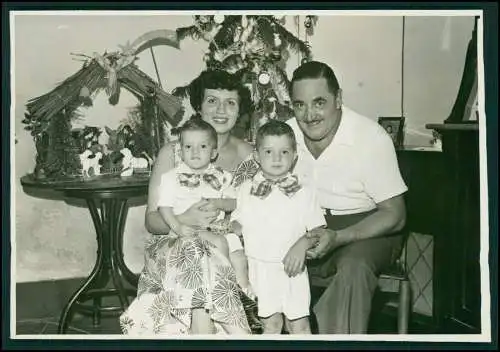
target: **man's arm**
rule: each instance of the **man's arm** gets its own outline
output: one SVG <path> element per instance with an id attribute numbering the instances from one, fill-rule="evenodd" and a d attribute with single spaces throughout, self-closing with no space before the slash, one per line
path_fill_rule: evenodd
<path id="1" fill-rule="evenodd" d="M 359 222 L 351 226 L 341 230 L 336 231 L 335 241 L 341 245 L 365 239 L 373 238 L 394 233 L 402 230 L 406 223 L 406 208 L 403 194 L 394 197 L 377 204 L 377 210 Z"/>
<path id="2" fill-rule="evenodd" d="M 319 258 L 339 247 L 356 241 L 378 237 L 397 232 L 403 229 L 406 223 L 406 209 L 403 195 L 398 195 L 377 204 L 377 210 L 359 222 L 351 226 L 341 230 L 336 231 L 331 229 L 315 230 L 319 235 L 319 241 L 316 247 L 308 251 L 307 257 L 312 259 Z"/>

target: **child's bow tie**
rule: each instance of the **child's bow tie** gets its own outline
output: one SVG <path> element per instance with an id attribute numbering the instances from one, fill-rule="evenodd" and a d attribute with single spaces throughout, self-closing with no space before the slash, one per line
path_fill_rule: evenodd
<path id="1" fill-rule="evenodd" d="M 290 174 L 286 176 L 276 180 L 270 180 L 266 179 L 261 175 L 255 176 L 250 193 L 262 199 L 266 198 L 271 192 L 273 187 L 275 186 L 286 195 L 289 197 L 293 196 L 295 193 L 301 189 L 301 185 L 298 182 L 298 176 Z"/>
<path id="2" fill-rule="evenodd" d="M 202 180 L 209 185 L 214 189 L 218 191 L 222 189 L 222 184 L 218 177 L 212 172 L 206 172 L 201 174 L 191 173 L 179 173 L 178 178 L 180 185 L 190 188 L 195 188 L 199 186 L 201 181 Z"/>

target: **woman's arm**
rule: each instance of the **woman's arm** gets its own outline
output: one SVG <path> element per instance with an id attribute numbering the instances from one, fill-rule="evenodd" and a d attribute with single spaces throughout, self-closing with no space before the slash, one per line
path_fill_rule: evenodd
<path id="1" fill-rule="evenodd" d="M 148 199 L 145 218 L 145 226 L 148 232 L 155 234 L 166 234 L 171 230 L 158 211 L 159 192 L 161 181 L 161 176 L 168 171 L 174 168 L 174 149 L 172 144 L 167 144 L 161 148 L 152 169 L 148 189 Z"/>

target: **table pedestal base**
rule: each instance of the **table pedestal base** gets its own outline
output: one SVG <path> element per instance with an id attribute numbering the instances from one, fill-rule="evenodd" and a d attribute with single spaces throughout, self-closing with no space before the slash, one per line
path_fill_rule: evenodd
<path id="1" fill-rule="evenodd" d="M 79 289 L 72 296 L 63 310 L 59 322 L 58 333 L 64 335 L 73 316 L 76 311 L 92 316 L 94 326 L 100 325 L 101 315 L 107 313 L 120 314 L 129 306 L 129 297 L 135 297 L 138 277 L 126 267 L 123 257 L 123 237 L 127 208 L 127 199 L 104 198 L 106 199 L 87 199 L 87 204 L 95 227 L 97 238 L 97 259 L 93 271 Z M 104 297 L 118 297 L 120 305 L 110 306 L 102 306 Z M 127 283 L 132 286 L 126 288 Z M 100 212 L 98 211 L 100 201 Z"/>

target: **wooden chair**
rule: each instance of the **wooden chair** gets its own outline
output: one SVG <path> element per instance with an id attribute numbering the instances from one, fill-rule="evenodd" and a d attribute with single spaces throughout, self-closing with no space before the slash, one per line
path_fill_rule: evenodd
<path id="1" fill-rule="evenodd" d="M 397 292 L 390 292 L 378 290 L 376 294 L 379 297 L 383 298 L 383 305 L 395 305 L 397 308 L 397 326 L 398 334 L 407 334 L 411 312 L 412 301 L 411 298 L 411 287 L 407 270 L 407 245 L 408 234 L 405 230 L 403 243 L 399 252 L 400 253 L 395 253 L 395 259 L 392 265 L 380 273 L 379 278 L 379 282 L 382 280 L 389 280 L 398 283 L 398 287 Z M 310 278 L 312 287 L 325 288 L 328 286 L 333 277 L 333 276 L 324 278 L 315 276 Z"/>

